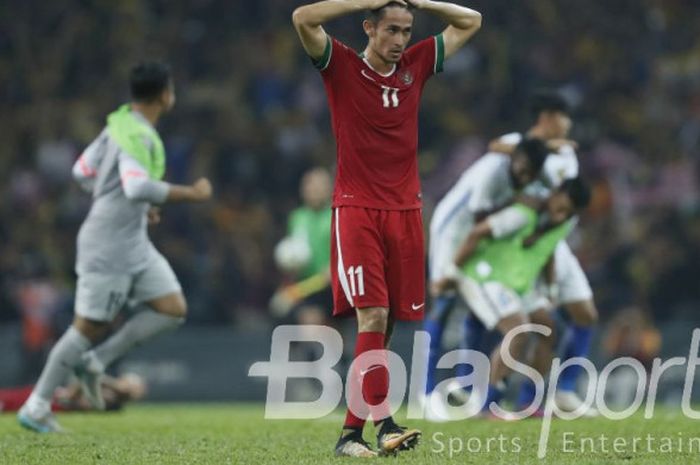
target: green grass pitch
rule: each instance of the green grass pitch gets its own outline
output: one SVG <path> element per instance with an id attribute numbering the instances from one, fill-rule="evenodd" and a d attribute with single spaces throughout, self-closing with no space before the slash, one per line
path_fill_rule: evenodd
<path id="1" fill-rule="evenodd" d="M 334 459 L 332 452 L 343 417 L 338 413 L 319 420 L 285 421 L 264 419 L 262 406 L 237 404 L 149 404 L 131 407 L 120 413 L 81 413 L 61 414 L 58 419 L 71 433 L 60 435 L 39 435 L 20 429 L 13 414 L 0 414 L 0 465 L 98 464 L 244 464 L 263 465 L 349 463 L 364 461 L 359 459 Z M 700 438 L 699 422 L 685 418 L 679 411 L 659 410 L 653 420 L 645 420 L 639 414 L 625 421 L 586 419 L 574 421 L 553 420 L 547 459 L 540 461 L 536 456 L 541 420 L 506 422 L 484 420 L 469 420 L 444 424 L 397 420 L 423 429 L 423 439 L 419 448 L 400 454 L 398 461 L 409 464 L 577 464 L 700 464 Z M 374 443 L 373 426 L 365 429 L 365 438 Z M 608 438 L 607 448 L 603 448 L 599 438 L 602 433 Z M 504 450 L 499 449 L 498 435 L 503 435 Z M 614 451 L 613 440 L 626 445 Z M 633 445 L 635 437 L 640 438 L 634 451 Z M 395 460 L 390 457 L 370 460 Z M 450 458 L 450 440 L 454 451 Z M 650 445 L 647 435 L 654 439 Z M 566 437 L 573 442 L 565 444 Z"/>

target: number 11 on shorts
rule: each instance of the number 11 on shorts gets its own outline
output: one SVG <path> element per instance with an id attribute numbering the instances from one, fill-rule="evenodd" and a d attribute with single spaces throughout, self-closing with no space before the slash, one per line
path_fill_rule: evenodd
<path id="1" fill-rule="evenodd" d="M 365 294 L 363 267 L 361 266 L 351 266 L 347 271 L 348 276 L 351 290 L 351 295 L 354 297 L 358 296 L 359 291 L 359 296 L 364 296 Z"/>

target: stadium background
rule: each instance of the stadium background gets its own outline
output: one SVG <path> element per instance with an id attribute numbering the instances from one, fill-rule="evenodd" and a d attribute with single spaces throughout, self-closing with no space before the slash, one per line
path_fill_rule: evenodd
<path id="1" fill-rule="evenodd" d="M 45 2 L 12 0 L 0 3 L 0 327 L 0 386 L 34 381 L 49 347 L 72 317 L 74 239 L 90 201 L 70 179 L 70 167 L 79 153 L 101 128 L 106 114 L 127 98 L 128 67 L 143 57 L 161 57 L 173 64 L 179 103 L 160 127 L 168 152 L 168 180 L 182 183 L 203 174 L 212 177 L 217 199 L 205 206 L 169 206 L 151 237 L 172 263 L 185 288 L 191 315 L 185 328 L 136 353 L 126 365 L 145 373 L 154 386 L 152 398 L 255 398 L 260 386 L 245 378 L 245 365 L 269 355 L 268 334 L 275 323 L 265 306 L 280 279 L 272 259 L 273 246 L 285 233 L 286 213 L 298 204 L 298 180 L 305 169 L 318 165 L 333 167 L 334 147 L 321 80 L 302 51 L 290 22 L 291 11 L 302 2 L 285 0 L 229 1 L 76 1 Z M 483 153 L 489 138 L 528 126 L 527 97 L 539 87 L 557 87 L 577 105 L 573 138 L 579 141 L 582 170 L 595 186 L 595 200 L 572 242 L 592 282 L 603 321 L 594 355 L 598 361 L 626 351 L 647 358 L 655 352 L 654 343 L 633 345 L 629 350 L 605 343 L 610 326 L 634 342 L 660 329 L 663 355 L 686 353 L 691 329 L 700 322 L 700 206 L 698 202 L 700 162 L 700 3 L 692 0 L 632 0 L 569 2 L 562 0 L 512 1 L 475 1 L 467 3 L 484 14 L 484 28 L 467 47 L 447 63 L 445 73 L 428 84 L 421 111 L 420 156 L 426 214 L 464 168 Z M 327 30 L 359 49 L 365 45 L 357 15 L 334 22 Z M 440 32 L 440 22 L 418 13 L 414 38 Z"/>

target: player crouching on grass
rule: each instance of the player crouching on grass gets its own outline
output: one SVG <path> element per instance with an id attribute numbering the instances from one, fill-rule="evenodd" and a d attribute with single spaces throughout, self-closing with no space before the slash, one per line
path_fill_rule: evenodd
<path id="1" fill-rule="evenodd" d="M 568 179 L 546 199 L 524 197 L 511 206 L 491 215 L 476 225 L 460 248 L 449 276 L 440 284 L 443 288 L 455 283 L 472 311 L 488 330 L 496 328 L 503 336 L 516 327 L 530 322 L 544 325 L 553 330 L 554 323 L 545 310 L 526 315 L 524 301 L 528 293 L 532 292 L 539 275 L 551 260 L 557 244 L 567 236 L 572 227 L 570 219 L 587 206 L 590 200 L 590 191 L 580 178 Z M 490 378 L 483 408 L 486 413 L 491 403 L 501 400 L 504 381 L 511 371 L 502 358 L 499 344 L 492 353 Z M 509 350 L 515 360 L 522 361 L 528 339 L 528 333 L 521 333 L 513 338 Z M 544 375 L 551 365 L 551 355 L 549 360 L 535 367 Z M 551 345 L 552 335 L 541 343 Z M 540 224 L 548 224 L 546 231 L 539 228 Z M 549 272 L 548 279 L 552 279 L 553 273 Z"/>
<path id="2" fill-rule="evenodd" d="M 81 227 L 77 241 L 76 270 L 78 275 L 74 322 L 51 350 L 47 362 L 31 395 L 18 413 L 18 421 L 23 427 L 38 432 L 57 432 L 62 430 L 51 412 L 51 399 L 55 391 L 74 370 L 82 384 L 83 393 L 97 409 L 105 409 L 100 387 L 100 379 L 106 367 L 135 346 L 166 330 L 171 330 L 183 323 L 186 312 L 186 302 L 178 280 L 168 262 L 155 248 L 148 237 L 147 225 L 159 220 L 158 211 L 151 206 L 176 201 L 201 202 L 211 198 L 212 190 L 209 180 L 202 178 L 190 186 L 170 184 L 162 181 L 166 159 L 162 141 L 155 127 L 161 116 L 174 106 L 175 96 L 169 66 L 148 61 L 133 68 L 130 79 L 132 102 L 123 106 L 108 116 L 106 127 L 84 152 L 74 166 L 73 175 L 85 190 L 92 193 L 93 201 L 89 212 Z M 128 299 L 146 307 L 131 318 L 109 338 L 90 351 L 91 346 L 104 337 L 112 322 Z"/>

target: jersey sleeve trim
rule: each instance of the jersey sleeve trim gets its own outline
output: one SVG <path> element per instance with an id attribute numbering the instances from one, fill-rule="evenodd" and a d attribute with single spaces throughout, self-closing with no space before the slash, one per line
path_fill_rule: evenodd
<path id="1" fill-rule="evenodd" d="M 323 71 L 329 66 L 332 54 L 332 49 L 333 49 L 331 37 L 327 35 L 327 42 L 323 54 L 320 59 L 316 60 L 312 59 L 313 64 L 319 71 Z"/>
<path id="2" fill-rule="evenodd" d="M 444 41 L 443 34 L 435 35 L 435 52 L 434 75 L 443 71 L 444 59 Z"/>

